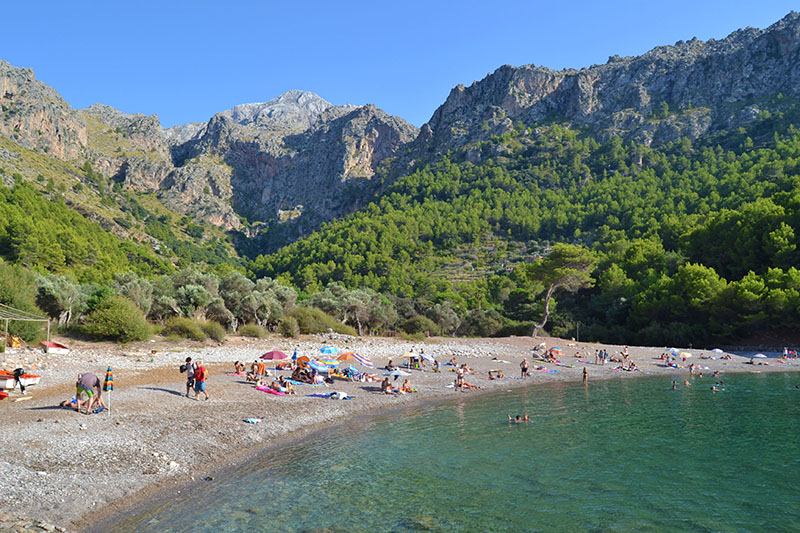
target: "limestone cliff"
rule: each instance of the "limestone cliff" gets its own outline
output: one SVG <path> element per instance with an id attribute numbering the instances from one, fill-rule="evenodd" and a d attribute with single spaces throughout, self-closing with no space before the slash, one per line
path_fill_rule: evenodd
<path id="1" fill-rule="evenodd" d="M 737 31 L 722 40 L 701 41 L 696 39 L 656 48 L 638 57 L 613 57 L 605 64 L 582 69 L 557 71 L 532 65 L 518 67 L 504 66 L 469 87 L 457 85 L 424 128 L 416 147 L 440 152 L 511 130 L 517 120 L 527 126 L 547 122 L 561 122 L 577 127 L 589 127 L 601 137 L 617 135 L 647 144 L 660 144 L 684 136 L 696 138 L 715 128 L 729 127 L 754 115 L 744 107 L 758 105 L 763 100 L 779 94 L 797 96 L 800 91 L 800 14 L 792 13 L 765 30 L 749 28 Z"/>
<path id="2" fill-rule="evenodd" d="M 87 144 L 87 125 L 75 111 L 61 97 L 54 89 L 35 79 L 33 70 L 15 67 L 0 59 L 0 134 L 27 148 L 36 150 L 63 160 L 77 159 Z"/>

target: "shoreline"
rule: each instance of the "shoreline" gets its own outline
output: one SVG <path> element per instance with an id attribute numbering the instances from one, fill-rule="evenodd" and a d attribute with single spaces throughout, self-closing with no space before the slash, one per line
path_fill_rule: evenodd
<path id="1" fill-rule="evenodd" d="M 152 506 L 156 501 L 209 482 L 203 480 L 237 468 L 255 458 L 358 419 L 387 415 L 391 412 L 458 398 L 463 394 L 477 396 L 546 383 L 581 382 L 583 367 L 589 368 L 589 387 L 593 381 L 662 376 L 666 379 L 689 379 L 688 370 L 661 367 L 655 358 L 664 348 L 630 346 L 630 356 L 642 372 L 615 371 L 616 364 L 593 365 L 594 349 L 605 348 L 612 354 L 623 347 L 544 338 L 466 339 L 433 339 L 424 343 L 382 338 L 353 339 L 322 335 L 295 341 L 277 338 L 237 341 L 220 346 L 166 343 L 122 348 L 117 346 L 73 345 L 74 355 L 58 361 L 52 368 L 41 372 L 48 385 L 42 389 L 31 388 L 30 401 L 13 402 L 18 396 L 4 400 L 3 465 L 8 473 L 0 483 L 4 497 L 0 513 L 29 515 L 74 531 L 92 531 Z M 368 390 L 379 383 L 338 382 L 328 387 L 296 386 L 297 396 L 277 396 L 261 393 L 229 375 L 234 360 L 252 361 L 245 357 L 276 347 L 290 353 L 293 345 L 308 353 L 325 343 L 371 355 L 377 369 L 369 371 L 380 376 L 388 358 L 400 355 L 412 347 L 423 348 L 444 363 L 452 353 L 459 363 L 466 362 L 479 373 L 466 378 L 483 388 L 461 393 L 445 386 L 456 374 L 411 371 L 410 381 L 420 392 L 394 397 Z M 98 372 L 109 364 L 114 368 L 115 390 L 111 397 L 112 415 L 83 415 L 54 406 L 70 392 L 76 368 Z M 542 364 L 555 373 L 533 372 L 528 380 L 510 379 L 487 381 L 489 369 L 502 368 L 507 375 L 518 375 L 520 362 L 542 339 L 550 346 L 565 346 L 560 359 L 571 368 Z M 196 401 L 184 398 L 185 387 L 177 367 L 187 354 L 204 358 L 211 373 L 209 389 L 212 401 Z M 714 384 L 713 370 L 729 373 L 800 371 L 799 360 L 760 366 L 745 365 L 746 358 L 734 356 L 734 360 L 698 359 L 699 350 L 693 350 L 694 362 L 708 368 L 704 383 Z M 339 401 L 305 396 L 337 390 L 356 396 L 353 401 Z M 242 419 L 255 416 L 265 418 L 262 424 L 245 424 Z M 89 475 L 90 483 L 75 480 Z"/>

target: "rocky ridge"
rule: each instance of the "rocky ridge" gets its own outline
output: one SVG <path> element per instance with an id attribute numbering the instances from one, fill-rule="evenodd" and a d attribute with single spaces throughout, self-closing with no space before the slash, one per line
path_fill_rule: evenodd
<path id="1" fill-rule="evenodd" d="M 59 159 L 73 159 L 79 157 L 87 144 L 87 125 L 71 107 L 54 89 L 36 79 L 32 69 L 14 67 L 0 59 L 0 134 L 27 148 L 39 150 Z"/>
<path id="2" fill-rule="evenodd" d="M 588 127 L 602 138 L 617 135 L 648 145 L 669 142 L 684 136 L 694 139 L 718 127 L 730 127 L 753 117 L 752 109 L 744 109 L 780 93 L 795 96 L 800 87 L 800 13 L 791 13 L 765 30 L 749 28 L 737 31 L 722 40 L 701 41 L 696 38 L 669 46 L 660 46 L 638 57 L 610 57 L 608 63 L 578 70 L 570 69 L 558 71 L 534 65 L 515 67 L 506 65 L 468 87 L 458 84 L 424 127 L 415 148 L 441 152 L 511 131 L 518 120 L 527 126 L 549 122 L 560 122 L 579 128 Z"/>

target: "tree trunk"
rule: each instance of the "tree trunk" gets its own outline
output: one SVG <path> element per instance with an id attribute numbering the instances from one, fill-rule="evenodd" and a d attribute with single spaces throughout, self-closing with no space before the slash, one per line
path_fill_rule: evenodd
<path id="1" fill-rule="evenodd" d="M 548 290 L 545 299 L 544 314 L 542 320 L 539 324 L 535 324 L 533 327 L 531 337 L 537 337 L 538 333 L 545 325 L 549 317 L 549 305 L 553 294 L 558 285 L 553 284 Z"/>

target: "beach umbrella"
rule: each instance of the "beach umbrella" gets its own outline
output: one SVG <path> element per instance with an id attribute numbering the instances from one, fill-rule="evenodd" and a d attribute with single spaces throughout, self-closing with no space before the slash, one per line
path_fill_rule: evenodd
<path id="1" fill-rule="evenodd" d="M 323 358 L 325 359 L 321 359 L 317 362 L 319 362 L 330 367 L 337 367 L 340 363 L 340 361 L 336 359 L 331 359 Z"/>
<path id="2" fill-rule="evenodd" d="M 283 352 L 275 350 L 266 353 L 261 356 L 260 359 L 269 360 L 282 360 L 287 359 L 290 357 Z"/>
<path id="3" fill-rule="evenodd" d="M 343 361 L 347 360 L 352 359 L 360 363 L 365 366 L 370 368 L 374 368 L 374 364 L 370 358 L 361 355 L 355 352 L 346 352 L 338 357 L 338 361 Z"/>
<path id="4" fill-rule="evenodd" d="M 717 348 L 710 350 L 714 353 L 724 353 L 724 351 L 718 348 Z"/>
<path id="5" fill-rule="evenodd" d="M 296 362 L 298 357 L 297 350 L 295 347 L 292 357 L 292 361 L 294 361 Z"/>
<path id="6" fill-rule="evenodd" d="M 420 355 L 422 358 L 432 363 L 436 362 L 435 361 L 434 357 L 427 354 L 423 352 L 421 352 Z"/>
<path id="7" fill-rule="evenodd" d="M 296 361 L 300 368 L 303 368 L 310 360 L 311 359 L 307 356 L 300 356 Z"/>
<path id="8" fill-rule="evenodd" d="M 335 354 L 339 352 L 338 348 L 331 346 L 324 346 L 320 349 L 320 353 L 325 354 Z"/>
<path id="9" fill-rule="evenodd" d="M 676 348 L 669 348 L 668 352 L 673 355 L 679 355 L 677 354 L 681 351 Z"/>
<path id="10" fill-rule="evenodd" d="M 415 352 L 410 351 L 405 353 L 400 357 L 407 358 L 419 357 L 417 356 L 420 355 Z"/>
<path id="11" fill-rule="evenodd" d="M 764 354 L 762 353 L 758 353 L 752 356 L 754 358 L 766 358 L 768 357 Z"/>
<path id="12" fill-rule="evenodd" d="M 328 373 L 331 371 L 331 367 L 314 360 L 309 360 L 307 364 L 311 368 L 315 370 L 319 373 Z"/>
<path id="13" fill-rule="evenodd" d="M 111 400 L 110 402 L 111 391 L 113 391 L 113 377 L 112 368 L 109 366 L 107 370 L 103 386 L 103 391 L 108 392 L 108 411 L 110 417 L 110 406 Z"/>
<path id="14" fill-rule="evenodd" d="M 553 354 L 562 354 L 563 352 L 562 348 L 558 347 L 551 347 L 549 351 Z"/>
<path id="15" fill-rule="evenodd" d="M 680 352 L 678 355 L 679 357 L 688 358 L 692 357 L 692 354 L 688 352 Z"/>

